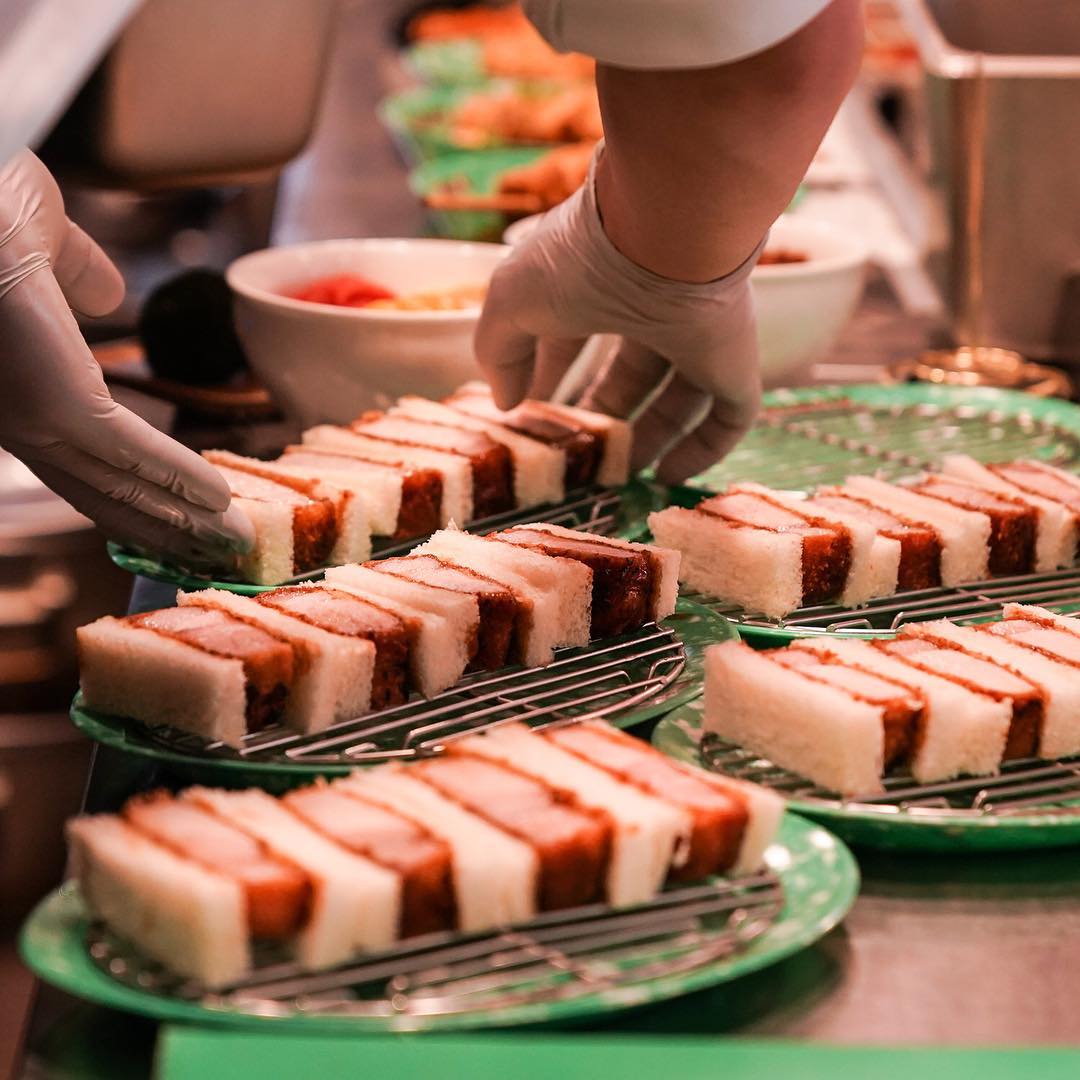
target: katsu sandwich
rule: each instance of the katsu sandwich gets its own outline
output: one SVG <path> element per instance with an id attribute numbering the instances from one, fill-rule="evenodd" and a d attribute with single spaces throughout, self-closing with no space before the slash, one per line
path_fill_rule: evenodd
<path id="1" fill-rule="evenodd" d="M 932 782 L 964 775 L 989 775 L 998 771 L 1003 761 L 1070 756 L 1080 752 L 1080 620 L 1021 605 L 1005 605 L 1003 621 L 963 628 L 945 620 L 907 625 L 896 639 L 868 641 L 836 635 L 797 639 L 785 648 L 756 651 L 734 641 L 711 646 L 706 655 L 705 728 L 724 740 L 753 751 L 830 791 L 851 797 L 879 794 L 886 775 L 908 772 L 918 782 Z"/>
<path id="2" fill-rule="evenodd" d="M 649 746 L 597 721 L 540 734 L 516 724 L 459 740 L 437 759 L 367 770 L 295 790 L 278 799 L 261 792 L 191 788 L 175 796 L 160 791 L 130 799 L 119 814 L 78 817 L 67 826 L 74 873 L 91 914 L 152 959 L 210 989 L 226 987 L 246 977 L 266 948 L 314 971 L 419 935 L 450 931 L 478 932 L 521 922 L 545 912 L 593 904 L 623 906 L 646 902 L 668 883 L 701 881 L 717 874 L 758 871 L 779 824 L 783 802 L 771 792 L 671 762 Z"/>

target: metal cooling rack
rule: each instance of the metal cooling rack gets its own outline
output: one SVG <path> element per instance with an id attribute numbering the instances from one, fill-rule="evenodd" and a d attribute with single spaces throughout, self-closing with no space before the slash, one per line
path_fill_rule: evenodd
<path id="1" fill-rule="evenodd" d="M 258 962 L 256 973 L 242 982 L 212 993 L 147 961 L 97 923 L 89 927 L 87 945 L 93 962 L 113 979 L 137 990 L 200 1002 L 205 1008 L 269 1017 L 302 1014 L 372 1017 L 415 1017 L 495 1011 L 525 1004 L 562 1001 L 609 991 L 624 990 L 658 978 L 690 972 L 724 960 L 744 949 L 777 919 L 783 907 L 783 890 L 776 875 L 767 872 L 754 876 L 670 889 L 646 904 L 621 910 L 598 904 L 544 915 L 513 927 L 472 935 L 445 933 L 406 940 L 392 950 L 324 972 L 307 973 L 294 964 Z"/>
<path id="2" fill-rule="evenodd" d="M 518 721 L 537 729 L 562 721 L 600 718 L 675 694 L 686 663 L 684 645 L 671 627 L 652 623 L 632 633 L 579 648 L 559 650 L 551 666 L 471 674 L 449 690 L 429 700 L 420 699 L 338 723 L 316 734 L 302 735 L 277 724 L 247 736 L 239 750 L 161 725 L 147 728 L 150 738 L 168 749 L 195 756 L 314 765 L 367 764 L 425 756 L 439 751 L 442 743 L 456 736 L 482 731 L 503 722 Z"/>
<path id="3" fill-rule="evenodd" d="M 998 775 L 920 784 L 907 774 L 884 779 L 885 792 L 844 798 L 749 751 L 706 733 L 701 740 L 701 756 L 706 767 L 727 776 L 753 781 L 780 793 L 791 800 L 837 809 L 874 812 L 886 817 L 898 814 L 969 817 L 1025 815 L 1034 812 L 1044 816 L 1080 817 L 1080 755 L 1054 760 L 1028 758 L 1003 763 Z"/>
<path id="4" fill-rule="evenodd" d="M 749 478 L 780 490 L 805 490 L 816 485 L 840 483 L 853 474 L 878 474 L 890 479 L 936 464 L 947 453 L 966 453 L 980 460 L 1005 460 L 1016 457 L 1036 457 L 1057 465 L 1080 460 L 1080 437 L 1059 424 L 1024 413 L 1013 415 L 968 405 L 871 405 L 840 398 L 766 411 L 746 438 L 719 464 L 698 478 L 697 485 L 714 491 Z"/>
<path id="5" fill-rule="evenodd" d="M 960 586 L 903 592 L 871 601 L 857 609 L 835 604 L 824 604 L 802 608 L 779 620 L 753 616 L 736 606 L 690 592 L 681 592 L 683 597 L 708 608 L 741 626 L 785 630 L 795 633 L 810 631 L 875 631 L 892 634 L 906 623 L 946 618 L 962 624 L 988 620 L 998 614 L 1003 603 L 1019 603 L 1044 606 L 1060 612 L 1080 608 L 1080 569 L 1071 568 L 1048 573 L 995 578 Z"/>
<path id="6" fill-rule="evenodd" d="M 894 481 L 936 465 L 946 453 L 965 453 L 982 460 L 1034 457 L 1065 466 L 1080 459 L 1080 436 L 1051 420 L 968 405 L 871 405 L 843 397 L 768 409 L 745 440 L 720 464 L 699 478 L 700 485 L 714 491 L 745 478 L 782 490 L 808 490 L 819 485 L 842 482 L 852 474 L 874 474 Z M 991 618 L 1005 602 L 1037 604 L 1061 610 L 1080 608 L 1080 570 L 1070 569 L 1049 573 L 996 578 L 968 584 L 899 593 L 853 608 L 834 603 L 803 607 L 776 621 L 719 600 L 685 591 L 681 594 L 744 627 L 791 631 L 895 633 L 904 623 L 942 618 L 968 623 Z"/>

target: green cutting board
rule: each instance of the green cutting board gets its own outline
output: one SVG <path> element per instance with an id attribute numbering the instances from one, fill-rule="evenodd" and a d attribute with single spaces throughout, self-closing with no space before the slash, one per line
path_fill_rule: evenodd
<path id="1" fill-rule="evenodd" d="M 155 1074 L 158 1080 L 210 1080 L 258 1076 L 259 1080 L 323 1080 L 330 1077 L 429 1078 L 433 1080 L 597 1080 L 604 1077 L 624 1077 L 636 1080 L 835 1080 L 843 1076 L 866 1080 L 1015 1080 L 1075 1080 L 1080 1074 L 1080 1051 L 1061 1049 L 915 1049 L 840 1047 L 773 1041 L 720 1040 L 701 1038 L 658 1039 L 631 1035 L 620 1037 L 430 1037 L 419 1039 L 380 1036 L 361 1039 L 255 1036 L 251 1034 L 177 1027 L 164 1029 L 159 1041 Z"/>

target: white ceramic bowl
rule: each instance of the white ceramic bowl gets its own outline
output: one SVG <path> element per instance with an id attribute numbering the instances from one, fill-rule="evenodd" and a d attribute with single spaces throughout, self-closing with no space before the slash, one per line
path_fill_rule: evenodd
<path id="1" fill-rule="evenodd" d="M 412 293 L 485 283 L 509 249 L 503 245 L 432 239 L 370 239 L 333 240 L 267 249 L 238 258 L 227 270 L 227 280 L 233 291 L 236 327 L 252 368 L 289 416 L 305 427 L 324 422 L 346 423 L 368 408 L 382 408 L 407 392 L 439 398 L 480 373 L 473 355 L 472 338 L 480 307 L 451 311 L 402 311 L 338 307 L 295 300 L 281 294 L 324 276 L 346 272 L 356 273 L 399 293 Z"/>
<path id="2" fill-rule="evenodd" d="M 760 358 L 763 381 L 767 388 L 788 383 L 829 352 L 852 316 L 863 291 L 868 250 L 857 237 L 830 224 L 788 213 L 773 224 L 766 249 L 796 250 L 810 256 L 807 262 L 757 266 L 750 277 L 757 315 Z"/>
<path id="3" fill-rule="evenodd" d="M 757 313 L 760 360 L 766 387 L 780 386 L 796 378 L 831 349 L 853 313 L 862 293 L 868 250 L 857 237 L 830 224 L 795 214 L 785 214 L 773 224 L 766 249 L 798 250 L 810 256 L 806 263 L 776 264 L 755 267 L 751 279 Z M 502 235 L 507 244 L 518 244 L 535 229 L 543 215 L 533 215 L 512 223 Z"/>

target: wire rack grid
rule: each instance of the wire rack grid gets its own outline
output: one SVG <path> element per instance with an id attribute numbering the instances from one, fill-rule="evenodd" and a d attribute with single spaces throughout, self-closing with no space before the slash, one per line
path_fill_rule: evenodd
<path id="1" fill-rule="evenodd" d="M 766 871 L 756 875 L 668 889 L 648 903 L 618 910 L 601 904 L 546 914 L 522 924 L 472 935 L 446 933 L 405 940 L 392 950 L 316 974 L 265 955 L 258 957 L 254 974 L 240 983 L 212 992 L 141 957 L 97 922 L 88 928 L 87 946 L 95 966 L 126 986 L 199 1003 L 209 1009 L 269 1017 L 303 1014 L 367 1017 L 416 1017 L 491 1012 L 527 1004 L 564 1001 L 588 995 L 627 989 L 656 979 L 695 971 L 741 953 L 779 918 L 783 908 L 783 889 L 774 873 Z"/>
<path id="2" fill-rule="evenodd" d="M 795 802 L 825 808 L 869 812 L 885 817 L 898 815 L 968 818 L 979 816 L 1004 817 L 1033 814 L 1055 817 L 1080 817 L 1080 756 L 1051 760 L 1028 758 L 1004 762 L 998 775 L 962 778 L 921 784 L 908 775 L 886 777 L 883 791 L 844 798 L 751 752 L 706 733 L 701 739 L 701 758 L 706 767 L 727 776 L 753 781 L 776 791 Z"/>

